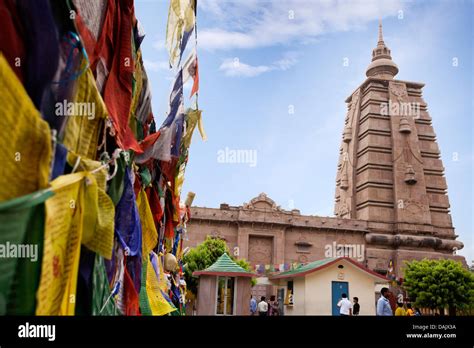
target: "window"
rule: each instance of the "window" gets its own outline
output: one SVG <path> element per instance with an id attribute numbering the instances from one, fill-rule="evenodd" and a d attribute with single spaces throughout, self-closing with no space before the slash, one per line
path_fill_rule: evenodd
<path id="1" fill-rule="evenodd" d="M 312 243 L 311 243 L 304 241 L 297 241 L 295 244 L 297 248 L 296 252 L 299 253 L 310 253 L 311 251 Z"/>
<path id="2" fill-rule="evenodd" d="M 286 297 L 285 302 L 284 304 L 289 306 L 293 306 L 294 295 L 293 282 L 293 281 L 288 281 L 287 284 L 287 293 Z"/>
<path id="3" fill-rule="evenodd" d="M 217 294 L 216 299 L 216 315 L 234 315 L 235 285 L 235 277 L 218 277 L 216 287 Z"/>

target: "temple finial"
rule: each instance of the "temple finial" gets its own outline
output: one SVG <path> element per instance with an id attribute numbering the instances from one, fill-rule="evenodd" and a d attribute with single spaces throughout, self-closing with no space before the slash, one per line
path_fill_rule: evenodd
<path id="1" fill-rule="evenodd" d="M 398 72 L 398 68 L 394 62 L 392 61 L 390 49 L 386 46 L 383 38 L 382 25 L 382 21 L 380 17 L 379 21 L 378 42 L 376 47 L 372 50 L 372 62 L 367 69 L 366 74 L 369 77 L 374 76 L 386 78 L 393 78 Z"/>
<path id="2" fill-rule="evenodd" d="M 384 43 L 383 39 L 382 24 L 382 20 L 380 17 L 379 21 L 379 25 L 378 40 L 378 44 L 382 44 Z"/>

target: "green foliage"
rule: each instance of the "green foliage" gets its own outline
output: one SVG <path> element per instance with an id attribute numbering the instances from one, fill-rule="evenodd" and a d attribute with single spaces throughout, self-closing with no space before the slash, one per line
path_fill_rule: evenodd
<path id="1" fill-rule="evenodd" d="M 183 260 L 185 265 L 185 278 L 188 290 L 195 295 L 197 294 L 197 290 L 198 278 L 192 276 L 192 273 L 199 270 L 203 270 L 212 265 L 220 256 L 226 252 L 235 262 L 245 269 L 250 271 L 250 264 L 244 259 L 236 260 L 231 254 L 225 241 L 221 239 L 208 236 L 202 243 L 193 248 L 184 256 Z M 256 284 L 256 280 L 252 278 L 252 286 Z"/>
<path id="2" fill-rule="evenodd" d="M 415 304 L 420 307 L 427 307 L 433 309 L 453 308 L 464 309 L 471 307 L 474 302 L 474 274 L 463 268 L 460 262 L 449 260 L 425 260 L 419 261 L 412 261 L 406 263 L 404 284 L 403 285 L 408 292 L 410 297 L 415 299 Z"/>

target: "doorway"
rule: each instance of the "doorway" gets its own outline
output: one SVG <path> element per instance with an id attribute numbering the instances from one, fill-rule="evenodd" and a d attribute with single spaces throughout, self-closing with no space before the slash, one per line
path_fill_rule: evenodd
<path id="1" fill-rule="evenodd" d="M 217 279 L 216 290 L 216 315 L 234 315 L 235 299 L 235 277 L 221 277 L 220 275 Z"/>
<path id="2" fill-rule="evenodd" d="M 344 293 L 346 294 L 348 299 L 350 298 L 349 293 L 349 287 L 348 282 L 344 282 L 334 281 L 332 283 L 332 315 L 335 316 L 339 316 L 340 314 L 339 309 L 340 309 L 337 305 L 337 303 L 341 300 L 343 292 Z"/>

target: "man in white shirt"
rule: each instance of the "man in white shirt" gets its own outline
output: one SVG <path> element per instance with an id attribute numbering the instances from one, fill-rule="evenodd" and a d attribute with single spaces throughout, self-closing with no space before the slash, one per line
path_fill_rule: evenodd
<path id="1" fill-rule="evenodd" d="M 267 299 L 263 296 L 262 295 L 261 300 L 258 304 L 258 308 L 259 316 L 266 316 L 268 311 L 268 303 L 264 300 Z"/>
<path id="2" fill-rule="evenodd" d="M 352 310 L 353 306 L 351 302 L 347 299 L 347 294 L 343 293 L 342 293 L 341 297 L 343 298 L 338 302 L 337 306 L 340 307 L 340 315 L 343 316 L 351 316 L 352 314 Z"/>

